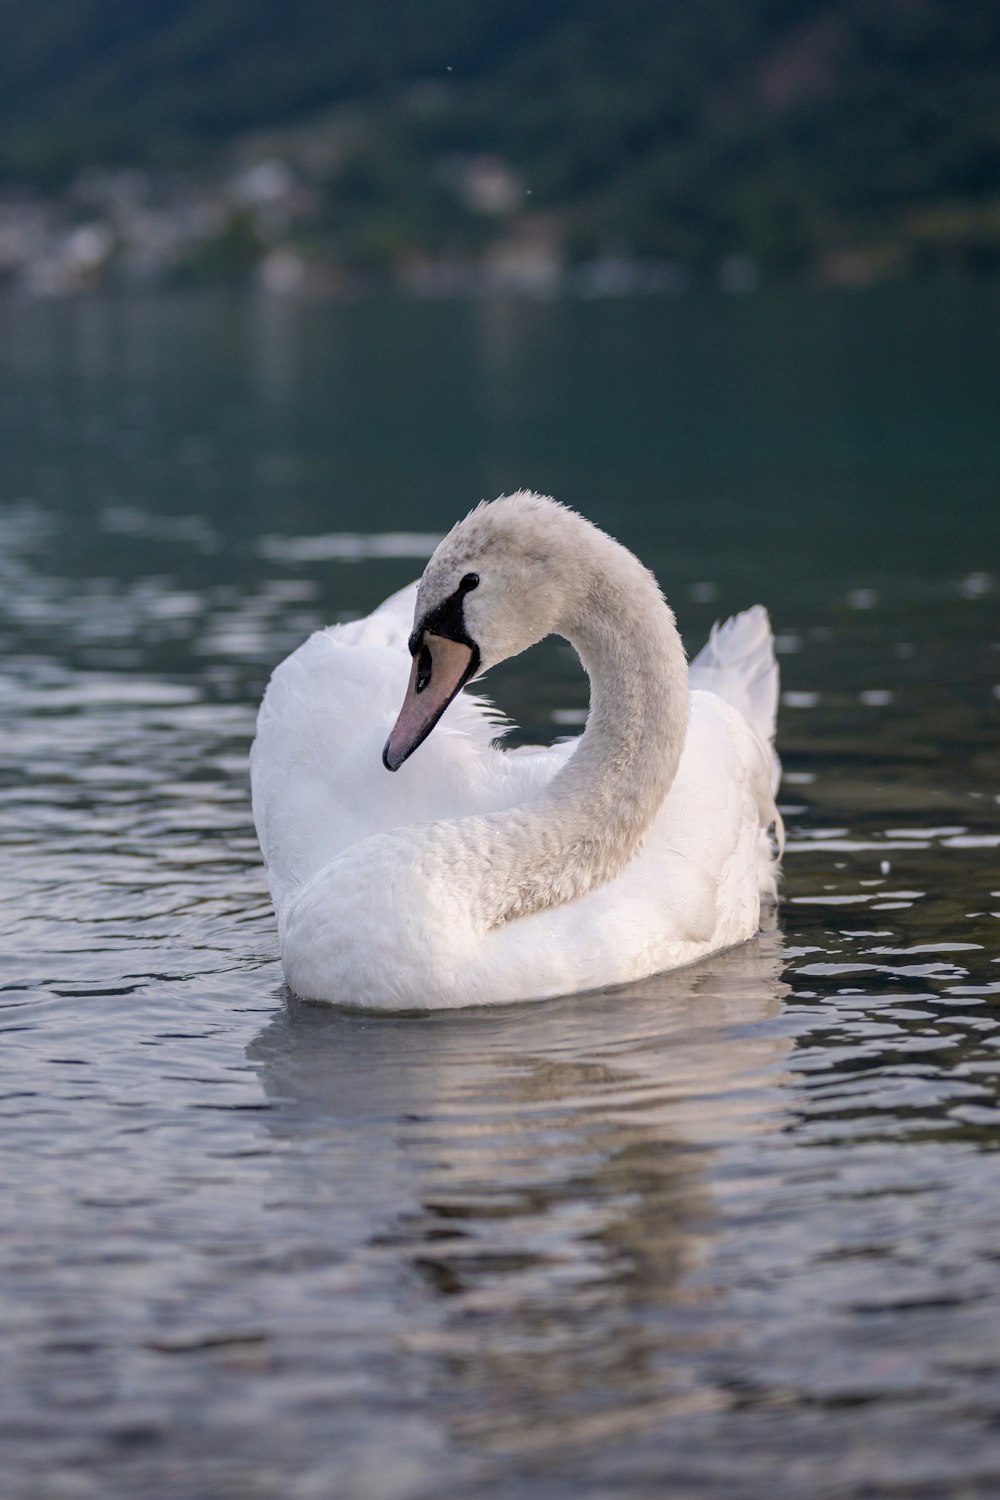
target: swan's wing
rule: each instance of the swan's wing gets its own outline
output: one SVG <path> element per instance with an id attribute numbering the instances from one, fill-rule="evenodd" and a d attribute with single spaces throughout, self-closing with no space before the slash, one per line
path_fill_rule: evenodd
<path id="1" fill-rule="evenodd" d="M 406 642 L 412 625 L 415 584 L 392 596 L 370 616 L 316 632 L 276 668 L 260 706 L 251 758 L 251 782 L 254 817 L 279 921 L 301 885 L 346 847 L 370 835 L 411 824 L 510 807 L 541 788 L 570 754 L 572 746 L 562 745 L 531 755 L 510 754 L 493 746 L 506 723 L 487 700 L 468 692 L 459 693 L 426 743 L 393 775 L 382 766 L 381 751 L 403 698 L 410 668 Z"/>
<path id="2" fill-rule="evenodd" d="M 781 770 L 774 746 L 779 689 L 779 671 L 774 650 L 774 639 L 767 611 L 762 605 L 755 606 L 712 627 L 708 641 L 689 666 L 690 687 L 713 693 L 738 710 L 763 743 L 769 747 L 772 759 L 772 791 L 777 791 Z"/>
<path id="3" fill-rule="evenodd" d="M 759 922 L 759 898 L 774 891 L 774 867 L 765 831 L 776 815 L 770 790 L 770 753 L 741 714 L 714 693 L 693 691 L 688 735 L 678 774 L 638 854 L 617 878 L 573 901 L 529 915 L 492 932 L 483 950 L 480 993 L 489 997 L 497 974 L 509 974 L 512 993 L 568 993 L 592 987 L 596 976 L 614 975 L 619 984 L 686 963 L 752 935 Z"/>

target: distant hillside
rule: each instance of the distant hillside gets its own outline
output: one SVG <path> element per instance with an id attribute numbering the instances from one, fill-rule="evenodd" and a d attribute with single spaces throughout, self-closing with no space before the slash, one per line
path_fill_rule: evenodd
<path id="1" fill-rule="evenodd" d="M 89 163 L 179 167 L 210 161 L 246 133 L 287 129 L 318 136 L 310 190 L 319 205 L 313 229 L 343 260 L 376 263 L 407 253 L 472 255 L 520 214 L 551 218 L 571 259 L 610 253 L 673 258 L 693 268 L 735 254 L 790 272 L 830 255 L 929 265 L 1000 266 L 1000 4 L 995 0 L 556 0 L 238 0 L 46 0 L 0 0 L 0 180 L 56 189 Z M 456 192 L 462 161 L 477 157 L 497 164 L 491 188 L 488 172 Z"/>
<path id="2" fill-rule="evenodd" d="M 513 54 L 574 9 L 571 3 L 549 0 L 542 6 L 525 0 L 273 0 L 63 0 L 0 0 L 0 147 L 4 171 L 62 173 L 89 159 L 165 159 L 200 151 L 239 131 L 276 124 L 349 98 L 385 100 L 414 77 L 443 73 L 447 64 L 475 75 L 505 65 Z"/>

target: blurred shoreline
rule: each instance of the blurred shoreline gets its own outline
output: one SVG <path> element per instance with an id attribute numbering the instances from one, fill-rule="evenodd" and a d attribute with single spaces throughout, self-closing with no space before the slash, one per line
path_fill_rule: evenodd
<path id="1" fill-rule="evenodd" d="M 292 155 L 244 154 L 242 159 L 210 175 L 129 168 L 86 168 L 59 194 L 0 187 L 0 294 L 42 298 L 72 296 L 100 289 L 169 289 L 226 285 L 251 287 L 278 298 L 349 299 L 387 292 L 429 299 L 473 298 L 505 294 L 544 298 L 680 295 L 694 289 L 716 288 L 735 294 L 753 292 L 763 283 L 851 287 L 969 276 L 994 280 L 1000 270 L 1000 212 L 943 209 L 912 221 L 900 235 L 865 244 L 832 243 L 795 266 L 767 264 L 747 250 L 691 258 L 637 254 L 613 244 L 596 254 L 573 253 L 568 226 L 559 213 L 523 208 L 523 191 L 513 170 L 495 155 L 464 158 L 451 162 L 452 187 L 466 213 L 481 216 L 477 249 L 437 250 L 401 238 L 368 255 L 344 254 L 327 228 L 329 204 Z"/>
<path id="2" fill-rule="evenodd" d="M 280 13 L 263 1 L 179 0 L 174 6 L 127 6 L 123 0 L 51 0 L 43 24 L 27 0 L 2 0 L 6 22 L 0 66 L 0 291 L 47 299 L 107 288 L 242 285 L 278 298 L 345 299 L 391 291 L 415 298 L 672 296 L 701 287 L 746 294 L 762 284 L 855 287 L 966 277 L 1000 279 L 1000 118 L 996 106 L 1000 13 L 994 0 L 897 0 L 886 6 L 867 0 L 721 0 L 714 6 L 563 0 L 548 7 L 427 0 L 418 9 L 393 0 L 293 1 Z"/>

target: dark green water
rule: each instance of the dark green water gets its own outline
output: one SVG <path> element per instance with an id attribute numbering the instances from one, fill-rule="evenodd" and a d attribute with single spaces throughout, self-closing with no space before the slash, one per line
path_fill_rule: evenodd
<path id="1" fill-rule="evenodd" d="M 5 1498 L 157 1496 L 157 1500 L 623 1496 L 966 1500 L 1000 1493 L 1000 803 L 1000 294 L 981 287 L 851 294 L 785 293 L 597 303 L 305 306 L 235 299 L 0 305 L 0 997 L 4 1180 L 0 1225 L 0 1306 L 7 1373 L 0 1390 Z M 778 926 L 750 945 L 628 991 L 501 1011 L 379 1021 L 296 1004 L 285 995 L 249 815 L 245 762 L 256 702 L 272 665 L 317 624 L 365 609 L 417 573 L 434 536 L 479 498 L 524 485 L 553 492 L 617 534 L 655 568 L 694 649 L 715 617 L 760 599 L 773 611 L 786 693 L 779 731 L 789 843 Z M 585 705 L 585 680 L 563 649 L 549 644 L 497 673 L 496 694 L 532 738 L 561 733 Z"/>

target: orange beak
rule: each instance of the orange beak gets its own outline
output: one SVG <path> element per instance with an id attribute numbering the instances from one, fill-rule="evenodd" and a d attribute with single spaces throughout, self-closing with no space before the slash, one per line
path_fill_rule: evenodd
<path id="1" fill-rule="evenodd" d="M 474 673 L 478 665 L 479 655 L 474 646 L 430 633 L 425 633 L 413 658 L 408 686 L 402 707 L 383 750 L 383 764 L 391 771 L 395 771 L 427 737 L 455 696 Z"/>

